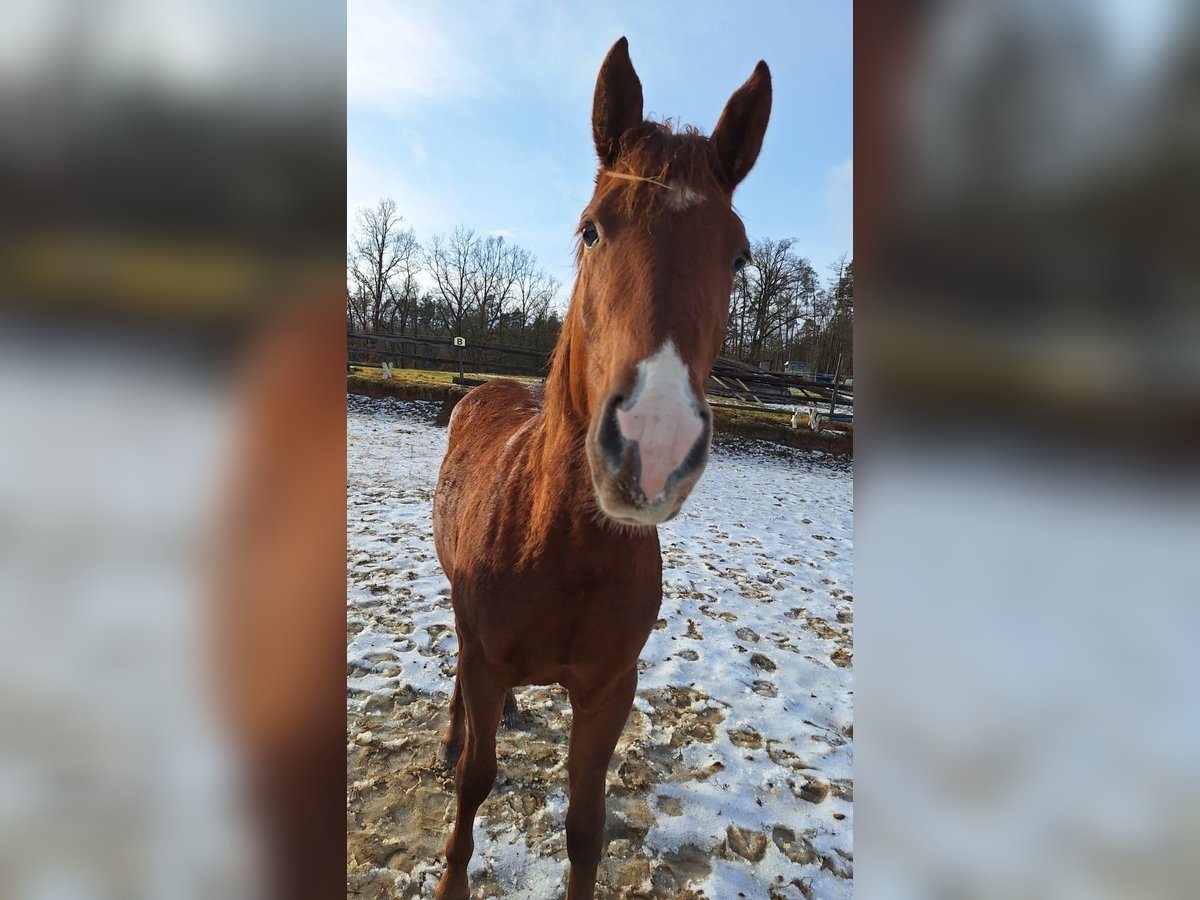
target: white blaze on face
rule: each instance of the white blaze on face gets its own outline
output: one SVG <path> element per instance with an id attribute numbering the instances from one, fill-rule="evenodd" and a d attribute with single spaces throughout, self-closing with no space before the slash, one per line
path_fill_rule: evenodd
<path id="1" fill-rule="evenodd" d="M 683 210 L 703 202 L 705 198 L 702 193 L 682 183 L 670 183 L 667 205 L 674 210 Z"/>
<path id="2" fill-rule="evenodd" d="M 654 502 L 661 494 L 671 473 L 680 466 L 703 433 L 703 424 L 689 379 L 689 374 L 672 341 L 668 340 L 658 351 L 638 364 L 638 376 L 630 400 L 616 408 L 616 419 L 619 430 L 626 439 L 637 443 L 641 465 L 641 485 L 648 502 Z"/>

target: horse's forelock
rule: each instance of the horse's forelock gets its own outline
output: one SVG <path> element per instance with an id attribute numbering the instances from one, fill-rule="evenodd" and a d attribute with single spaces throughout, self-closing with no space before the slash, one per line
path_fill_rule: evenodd
<path id="1" fill-rule="evenodd" d="M 700 130 L 688 125 L 677 131 L 671 120 L 662 122 L 646 121 L 639 129 L 631 129 L 622 136 L 620 153 L 611 173 L 624 177 L 601 179 L 614 183 L 610 189 L 619 195 L 622 209 L 627 213 L 652 212 L 666 199 L 664 185 L 687 187 L 702 192 L 720 188 L 718 173 L 719 160 L 709 138 Z"/>

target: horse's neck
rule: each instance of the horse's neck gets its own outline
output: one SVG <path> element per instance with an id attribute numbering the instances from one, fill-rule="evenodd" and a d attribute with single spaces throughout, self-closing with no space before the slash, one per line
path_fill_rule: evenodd
<path id="1" fill-rule="evenodd" d="M 578 319 L 579 297 L 577 288 L 563 322 L 553 355 L 551 368 L 545 384 L 545 411 L 551 426 L 565 435 L 577 434 L 581 430 L 586 432 L 590 420 L 585 379 L 587 347 Z"/>
<path id="2" fill-rule="evenodd" d="M 590 421 L 585 388 L 582 382 L 585 365 L 582 335 L 577 329 L 573 314 L 569 311 L 556 347 L 550 372 L 545 383 L 543 409 L 534 440 L 539 444 L 537 480 L 539 484 L 534 513 L 534 530 L 550 530 L 565 516 L 582 528 L 593 526 L 601 529 L 585 448 L 586 436 Z"/>
<path id="3" fill-rule="evenodd" d="M 586 343 L 575 316 L 577 297 L 573 299 L 563 326 L 544 388 L 542 413 L 530 437 L 532 451 L 527 458 L 532 469 L 528 474 L 530 483 L 535 484 L 531 513 L 524 543 L 528 553 L 535 556 L 562 542 L 581 544 L 589 551 L 582 558 L 603 559 L 606 552 L 627 552 L 631 544 L 658 552 L 657 533 L 655 528 L 631 529 L 611 526 L 598 508 L 585 447 L 587 432 L 591 421 L 586 392 Z"/>
<path id="4" fill-rule="evenodd" d="M 575 329 L 573 316 L 568 314 L 555 350 L 552 366 L 545 384 L 540 437 L 543 443 L 543 464 L 548 473 L 553 474 L 560 487 L 572 487 L 584 490 L 590 495 L 591 487 L 584 447 L 589 420 L 586 404 L 586 391 L 579 385 L 572 385 L 572 374 L 582 373 L 582 339 Z"/>

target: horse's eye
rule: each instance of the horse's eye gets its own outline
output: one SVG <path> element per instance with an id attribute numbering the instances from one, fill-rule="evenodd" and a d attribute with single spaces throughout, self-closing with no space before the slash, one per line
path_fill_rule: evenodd
<path id="1" fill-rule="evenodd" d="M 749 262 L 749 256 L 747 252 L 741 251 L 735 258 L 732 266 L 734 274 L 740 273 Z"/>
<path id="2" fill-rule="evenodd" d="M 597 227 L 592 221 L 588 220 L 583 225 L 581 231 L 581 235 L 584 245 L 589 248 L 596 244 L 600 237 Z"/>

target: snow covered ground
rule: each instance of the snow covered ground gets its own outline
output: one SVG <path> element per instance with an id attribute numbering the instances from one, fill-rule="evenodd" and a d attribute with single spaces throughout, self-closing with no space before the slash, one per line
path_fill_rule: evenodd
<path id="1" fill-rule="evenodd" d="M 816 454 L 752 442 L 719 441 L 702 481 L 676 520 L 660 527 L 665 581 L 662 615 L 643 652 L 638 697 L 609 771 L 607 845 L 597 896 L 637 898 L 843 898 L 852 892 L 852 473 L 850 465 Z M 432 424 L 437 405 L 348 398 L 348 655 L 350 888 L 362 897 L 431 897 L 453 811 L 452 779 L 435 758 L 450 691 L 456 650 L 448 583 L 437 564 L 431 534 L 430 505 L 447 433 Z M 518 688 L 518 728 L 500 731 L 498 784 L 477 819 L 472 896 L 548 900 L 565 892 L 566 745 L 570 706 L 561 687 Z"/>

